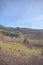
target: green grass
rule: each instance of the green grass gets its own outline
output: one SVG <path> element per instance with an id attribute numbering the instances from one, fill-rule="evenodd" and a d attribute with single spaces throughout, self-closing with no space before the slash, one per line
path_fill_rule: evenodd
<path id="1" fill-rule="evenodd" d="M 11 53 L 17 55 L 17 56 L 24 55 L 30 55 L 34 54 L 37 55 L 41 54 L 41 51 L 39 49 L 35 50 L 37 49 L 32 49 L 28 48 L 21 44 L 17 43 L 10 43 L 12 42 L 6 43 L 0 42 L 0 50 L 2 50 L 6 52 L 6 53 L 10 53 L 11 55 Z"/>

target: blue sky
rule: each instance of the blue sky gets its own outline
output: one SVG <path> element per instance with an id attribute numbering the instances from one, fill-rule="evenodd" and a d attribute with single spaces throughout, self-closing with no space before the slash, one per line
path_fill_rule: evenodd
<path id="1" fill-rule="evenodd" d="M 43 29 L 43 0 L 0 0 L 0 25 L 2 25 L 10 27 L 24 27 L 36 29 Z"/>

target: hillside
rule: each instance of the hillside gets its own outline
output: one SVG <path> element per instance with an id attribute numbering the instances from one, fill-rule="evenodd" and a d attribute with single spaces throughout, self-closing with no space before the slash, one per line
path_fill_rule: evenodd
<path id="1" fill-rule="evenodd" d="M 27 56 L 31 55 L 30 56 L 34 54 L 34 55 L 38 55 L 41 54 L 41 50 L 37 49 L 38 50 L 28 48 L 23 45 L 18 43 L 17 45 L 17 43 L 13 43 L 9 42 L 11 43 L 6 43 L 0 42 L 0 50 L 2 50 L 6 52 L 6 53 L 10 53 L 14 54 L 18 56 L 21 56 L 24 55 L 22 56 L 29 55 Z"/>
<path id="2" fill-rule="evenodd" d="M 32 49 L 28 48 L 23 45 L 18 43 L 19 44 L 15 43 L 13 43 L 9 42 L 11 43 L 6 43 L 1 41 L 0 44 L 0 65 L 32 65 L 30 64 L 35 65 L 37 65 L 35 64 L 40 65 L 38 64 L 43 65 L 43 56 L 41 56 L 41 49 Z"/>
<path id="3" fill-rule="evenodd" d="M 25 44 L 27 46 L 31 46 L 29 47 L 33 46 L 38 47 L 43 47 L 43 29 L 35 30 L 37 29 L 24 28 L 18 28 L 20 27 L 15 28 L 2 26 L 0 24 L 0 40 L 3 41 L 12 42 L 19 43 L 23 43 L 24 44 L 24 42 L 22 42 L 26 39 L 25 38 L 28 40 L 28 44 Z"/>
<path id="4" fill-rule="evenodd" d="M 4 35 L 8 35 L 9 37 L 9 33 L 13 36 L 15 37 L 16 35 L 18 38 L 19 35 L 23 35 L 27 37 L 29 39 L 35 39 L 39 40 L 42 39 L 43 41 L 43 29 L 36 30 L 36 29 L 23 28 L 18 28 L 20 27 L 15 28 L 9 27 L 5 27 L 0 25 L 0 32 L 4 34 Z"/>
<path id="5" fill-rule="evenodd" d="M 0 65 L 43 65 L 43 30 L 37 30 L 26 28 L 21 28 L 17 27 L 17 28 L 8 27 L 0 26 Z"/>

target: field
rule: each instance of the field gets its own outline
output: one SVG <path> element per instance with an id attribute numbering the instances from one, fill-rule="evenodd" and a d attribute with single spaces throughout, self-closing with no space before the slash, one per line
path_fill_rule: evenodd
<path id="1" fill-rule="evenodd" d="M 0 50 L 2 50 L 8 53 L 10 53 L 14 54 L 18 56 L 19 55 L 31 55 L 35 54 L 36 55 L 40 55 L 41 53 L 41 52 L 38 48 L 37 50 L 35 49 L 31 49 L 26 47 L 21 44 L 17 43 L 12 43 L 14 42 L 10 43 L 12 42 L 6 43 L 0 42 Z"/>
<path id="2" fill-rule="evenodd" d="M 8 42 L 4 42 L 0 41 L 0 65 L 30 65 L 28 64 L 32 65 L 30 64 L 35 65 L 33 64 L 38 65 L 40 64 L 41 65 L 43 64 L 43 58 L 40 57 L 42 57 L 41 54 L 41 50 L 39 49 L 31 49 L 23 45 L 18 43 Z"/>

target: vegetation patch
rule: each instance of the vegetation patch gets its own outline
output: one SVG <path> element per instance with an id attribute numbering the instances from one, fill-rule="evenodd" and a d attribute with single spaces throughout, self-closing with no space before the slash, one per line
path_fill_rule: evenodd
<path id="1" fill-rule="evenodd" d="M 32 54 L 37 55 L 41 54 L 41 51 L 39 49 L 35 50 L 37 49 L 32 49 L 28 48 L 21 44 L 17 43 L 10 43 L 12 42 L 6 43 L 0 42 L 0 48 L 2 48 L 2 50 L 8 52 L 6 53 L 11 53 L 11 52 L 16 55 L 18 56 L 19 55 L 34 55 Z"/>

